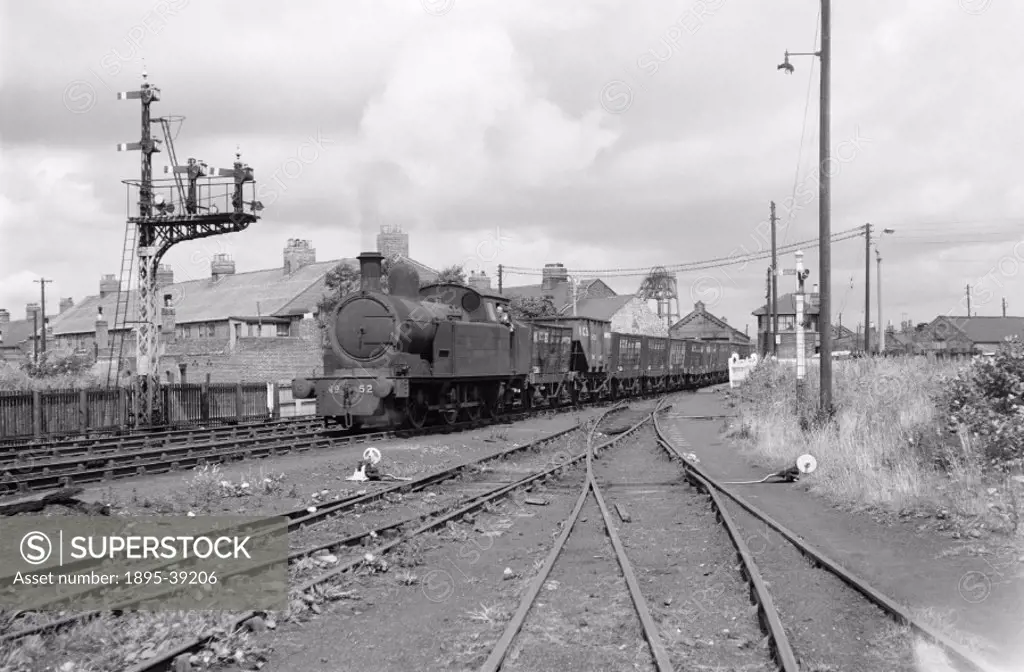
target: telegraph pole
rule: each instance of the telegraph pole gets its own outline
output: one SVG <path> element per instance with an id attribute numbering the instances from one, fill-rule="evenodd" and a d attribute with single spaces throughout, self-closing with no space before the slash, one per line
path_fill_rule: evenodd
<path id="1" fill-rule="evenodd" d="M 498 268 L 498 291 L 499 295 L 503 295 L 503 265 L 499 263 Z"/>
<path id="2" fill-rule="evenodd" d="M 871 229 L 870 222 L 864 225 L 865 231 L 866 244 L 865 251 L 865 325 L 864 348 L 865 354 L 870 354 L 870 341 L 869 336 L 870 314 L 870 278 L 871 274 L 870 261 Z"/>
<path id="3" fill-rule="evenodd" d="M 881 265 L 882 259 L 879 251 L 876 247 L 877 265 L 877 284 L 878 306 L 878 319 L 879 323 L 878 338 L 878 353 L 883 356 L 885 345 L 885 328 L 882 315 L 882 293 L 881 270 Z"/>
<path id="4" fill-rule="evenodd" d="M 821 0 L 821 93 L 820 112 L 819 239 L 820 291 L 819 321 L 820 341 L 820 409 L 825 418 L 829 418 L 833 415 L 832 398 L 832 341 L 831 318 L 831 260 L 829 151 L 830 145 L 831 4 L 831 0 Z"/>
<path id="5" fill-rule="evenodd" d="M 778 275 L 776 238 L 776 228 L 777 220 L 774 200 L 770 203 L 771 209 L 771 235 L 772 257 L 770 285 L 771 296 L 770 300 L 771 308 L 771 345 L 769 352 L 777 357 L 778 311 L 778 297 L 777 293 Z"/>
<path id="6" fill-rule="evenodd" d="M 45 354 L 46 350 L 46 328 L 47 322 L 46 317 L 45 284 L 54 282 L 52 280 L 41 278 L 41 279 L 33 281 L 41 284 L 41 319 L 43 328 L 42 328 L 40 352 Z"/>
<path id="7" fill-rule="evenodd" d="M 774 330 L 772 326 L 773 312 L 772 294 L 773 282 L 773 266 L 769 266 L 766 275 L 766 304 L 768 308 L 768 312 L 765 332 L 766 340 L 764 348 L 763 356 L 767 357 L 773 353 L 774 339 Z M 772 340 L 768 341 L 769 337 Z"/>
<path id="8" fill-rule="evenodd" d="M 1006 318 L 1006 313 L 1007 303 L 1005 297 L 1003 297 L 1002 300 L 1002 317 Z"/>
<path id="9" fill-rule="evenodd" d="M 810 53 L 785 53 L 785 61 L 776 68 L 791 75 L 795 69 L 789 61 L 790 55 L 817 56 L 821 59 L 820 85 L 819 176 L 819 271 L 821 275 L 819 301 L 820 375 L 820 415 L 824 418 L 831 418 L 834 412 L 832 405 L 832 340 L 831 317 L 831 250 L 830 217 L 830 91 L 831 57 L 831 0 L 821 0 L 821 51 Z"/>
<path id="10" fill-rule="evenodd" d="M 971 299 L 970 286 L 969 283 L 966 287 L 967 309 L 967 317 L 971 317 Z"/>

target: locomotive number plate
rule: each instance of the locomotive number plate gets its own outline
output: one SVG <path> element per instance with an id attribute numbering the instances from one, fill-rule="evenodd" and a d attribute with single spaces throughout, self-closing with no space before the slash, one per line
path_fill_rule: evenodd
<path id="1" fill-rule="evenodd" d="M 364 394 L 372 394 L 374 391 L 373 383 L 363 383 L 357 384 L 342 382 L 336 382 L 328 387 L 328 393 L 335 395 L 343 393 L 344 390 L 349 390 L 353 393 Z"/>

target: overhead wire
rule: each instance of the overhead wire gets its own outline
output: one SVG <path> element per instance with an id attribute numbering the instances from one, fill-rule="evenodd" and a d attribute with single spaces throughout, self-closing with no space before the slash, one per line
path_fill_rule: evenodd
<path id="1" fill-rule="evenodd" d="M 746 263 L 771 257 L 771 249 L 743 255 L 736 255 L 670 265 L 657 265 L 652 268 L 664 269 L 668 273 L 711 269 Z M 594 277 L 615 277 L 646 276 L 651 273 L 652 267 L 642 268 L 582 269 L 572 269 L 573 274 Z M 829 239 L 834 243 L 863 236 L 863 227 L 856 227 L 832 234 Z M 510 274 L 525 275 L 543 275 L 544 269 L 503 265 L 503 272 Z M 793 252 L 803 247 L 819 242 L 818 237 L 778 247 L 777 253 Z"/>

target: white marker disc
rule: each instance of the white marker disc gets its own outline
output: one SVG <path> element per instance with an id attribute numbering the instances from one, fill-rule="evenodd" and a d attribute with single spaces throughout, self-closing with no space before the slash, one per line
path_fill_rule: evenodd
<path id="1" fill-rule="evenodd" d="M 816 460 L 811 454 L 805 454 L 797 458 L 796 465 L 798 469 L 801 473 L 808 474 L 812 472 L 816 469 Z"/>
<path id="2" fill-rule="evenodd" d="M 363 454 L 363 459 L 368 460 L 374 465 L 378 463 L 381 459 L 381 453 L 377 448 L 373 447 L 368 447 Z"/>

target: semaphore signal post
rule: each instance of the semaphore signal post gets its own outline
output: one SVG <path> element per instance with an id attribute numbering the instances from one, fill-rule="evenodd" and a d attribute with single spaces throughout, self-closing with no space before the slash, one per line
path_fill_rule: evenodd
<path id="1" fill-rule="evenodd" d="M 128 212 L 117 307 L 111 331 L 118 329 L 122 336 L 131 321 L 137 326 L 135 391 L 132 412 L 134 426 L 165 424 L 158 363 L 160 354 L 157 271 L 160 260 L 175 243 L 244 230 L 259 219 L 258 212 L 264 208 L 255 198 L 256 187 L 252 168 L 242 162 L 238 153 L 232 168 L 212 168 L 190 157 L 185 165 L 178 165 L 169 124 L 182 121 L 183 117 L 151 118 L 151 104 L 160 100 L 160 89 L 149 84 L 144 71 L 141 90 L 117 93 L 118 100 L 139 99 L 142 105 L 141 138 L 139 142 L 118 145 L 118 151 L 140 150 L 141 154 L 141 179 L 123 181 L 129 192 L 128 202 L 138 203 L 138 215 Z M 153 180 L 152 157 L 164 142 L 173 167 L 164 167 L 171 179 Z M 133 262 L 138 260 L 135 320 L 128 320 L 129 296 Z M 150 124 L 160 124 L 165 140 L 154 139 Z M 117 374 L 121 372 L 121 358 L 117 354 Z M 108 388 L 112 372 L 108 369 Z"/>

